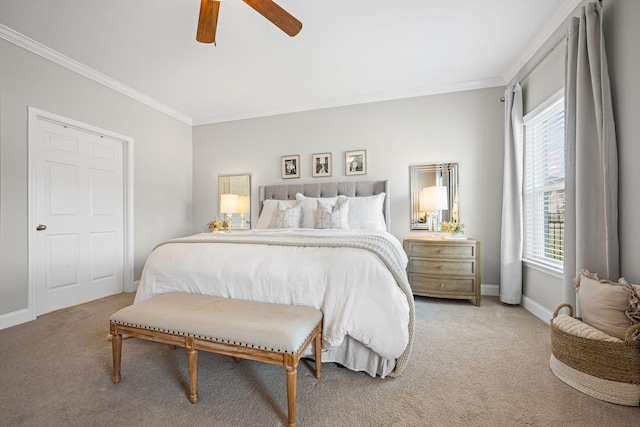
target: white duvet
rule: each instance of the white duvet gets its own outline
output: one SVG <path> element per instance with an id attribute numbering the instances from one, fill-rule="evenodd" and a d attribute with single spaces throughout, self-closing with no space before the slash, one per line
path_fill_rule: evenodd
<path id="1" fill-rule="evenodd" d="M 411 346 L 413 301 L 407 294 L 405 269 L 407 259 L 399 241 L 389 233 L 358 230 L 330 230 L 299 229 L 295 230 L 256 230 L 225 233 L 205 233 L 170 241 L 156 247 L 147 259 L 134 303 L 168 292 L 184 292 L 258 301 L 311 306 L 320 309 L 324 314 L 323 327 L 323 361 L 335 361 L 355 370 L 363 370 L 383 377 L 393 369 L 396 361 Z M 342 239 L 367 239 L 384 240 L 388 250 L 393 251 L 396 264 L 401 263 L 403 278 L 398 280 L 398 266 L 394 269 L 374 251 L 346 246 L 330 247 L 332 236 Z M 294 243 L 301 239 L 321 242 L 321 246 L 299 246 Z"/>

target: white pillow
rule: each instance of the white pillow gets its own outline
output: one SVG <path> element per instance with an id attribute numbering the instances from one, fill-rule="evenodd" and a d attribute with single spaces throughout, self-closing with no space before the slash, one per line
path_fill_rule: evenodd
<path id="1" fill-rule="evenodd" d="M 316 228 L 316 222 L 317 202 L 319 201 L 333 205 L 335 205 L 339 197 L 340 198 L 346 198 L 346 196 L 341 196 L 322 198 L 307 197 L 300 193 L 296 193 L 296 200 L 303 203 L 303 207 L 302 228 Z"/>
<path id="2" fill-rule="evenodd" d="M 334 206 L 330 204 L 317 200 L 316 224 L 318 229 L 348 229 L 349 227 L 348 221 L 349 205 L 349 200 L 346 198 L 338 198 Z"/>
<path id="3" fill-rule="evenodd" d="M 274 219 L 274 215 L 278 207 L 278 203 L 282 203 L 290 207 L 296 206 L 297 200 L 275 200 L 269 199 L 263 201 L 263 208 L 255 228 L 258 229 L 269 229 Z"/>
<path id="4" fill-rule="evenodd" d="M 349 227 L 353 229 L 359 229 L 378 230 L 383 231 L 387 230 L 383 212 L 383 206 L 386 195 L 385 193 L 380 193 L 376 195 L 361 197 L 349 197 Z"/>
<path id="5" fill-rule="evenodd" d="M 302 215 L 302 204 L 299 203 L 292 207 L 282 201 L 279 202 L 270 228 L 276 229 L 289 228 L 300 228 L 300 226 Z"/>

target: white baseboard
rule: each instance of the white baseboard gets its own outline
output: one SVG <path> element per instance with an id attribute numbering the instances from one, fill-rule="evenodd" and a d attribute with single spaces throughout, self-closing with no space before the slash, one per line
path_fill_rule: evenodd
<path id="1" fill-rule="evenodd" d="M 549 325 L 553 315 L 553 311 L 550 310 L 529 298 L 523 295 L 522 300 L 520 305 L 535 316 Z"/>
<path id="2" fill-rule="evenodd" d="M 128 292 L 126 293 L 132 292 L 136 292 L 139 284 L 139 280 L 137 280 L 132 283 L 125 286 L 124 292 Z"/>
<path id="3" fill-rule="evenodd" d="M 492 296 L 499 296 L 499 285 L 486 284 L 482 284 L 481 287 L 481 295 Z"/>
<path id="4" fill-rule="evenodd" d="M 27 308 L 0 315 L 0 330 L 4 329 L 24 323 L 31 321 L 36 319 L 36 316 Z M 124 292 L 136 292 L 139 284 L 139 279 L 130 284 L 125 286 Z"/>
<path id="5" fill-rule="evenodd" d="M 34 320 L 37 318 L 33 315 L 32 311 L 27 308 L 0 315 L 0 330 L 4 329 L 24 323 Z"/>
<path id="6" fill-rule="evenodd" d="M 546 323 L 549 324 L 553 316 L 553 312 L 531 299 L 523 295 L 520 305 L 535 316 Z M 499 289 L 499 285 L 485 284 L 481 284 L 481 295 L 486 296 L 500 296 Z"/>

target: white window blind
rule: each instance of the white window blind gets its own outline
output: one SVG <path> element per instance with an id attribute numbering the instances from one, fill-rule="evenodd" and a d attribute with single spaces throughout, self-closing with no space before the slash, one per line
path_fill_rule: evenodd
<path id="1" fill-rule="evenodd" d="M 563 256 L 565 191 L 564 180 L 564 159 L 565 137 L 564 98 L 558 94 L 524 117 L 525 153 L 524 197 L 525 201 L 525 260 L 545 265 L 554 269 L 562 269 Z"/>

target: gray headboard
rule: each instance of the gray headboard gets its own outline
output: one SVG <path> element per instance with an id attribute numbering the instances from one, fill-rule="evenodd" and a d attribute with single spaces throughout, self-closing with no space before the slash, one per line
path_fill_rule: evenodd
<path id="1" fill-rule="evenodd" d="M 331 182 L 300 184 L 287 184 L 259 186 L 259 203 L 261 213 L 264 200 L 294 200 L 297 193 L 300 193 L 308 197 L 334 197 L 340 195 L 351 197 L 362 197 L 374 195 L 382 193 L 386 193 L 385 200 L 383 206 L 383 213 L 388 231 L 390 231 L 390 215 L 389 192 L 388 180 L 382 181 L 361 181 Z"/>

